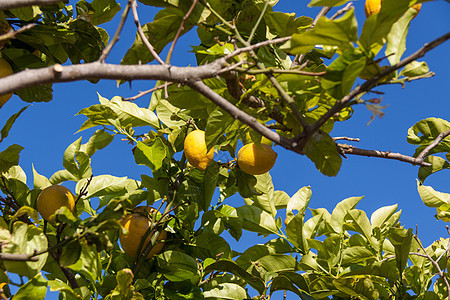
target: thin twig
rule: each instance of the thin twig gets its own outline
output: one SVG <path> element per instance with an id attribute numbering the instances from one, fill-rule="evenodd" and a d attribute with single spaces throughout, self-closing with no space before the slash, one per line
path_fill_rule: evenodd
<path id="1" fill-rule="evenodd" d="M 334 142 L 335 141 L 339 140 L 343 140 L 352 141 L 359 142 L 360 140 L 359 138 L 343 137 L 333 137 Z"/>
<path id="2" fill-rule="evenodd" d="M 194 0 L 191 6 L 188 11 L 183 18 L 179 28 L 174 39 L 170 48 L 168 52 L 168 54 L 166 58 L 166 63 L 169 64 L 170 64 L 171 57 L 173 53 L 174 49 L 175 46 L 181 34 L 181 33 L 184 29 L 186 22 L 193 11 L 199 0 Z"/>
<path id="3" fill-rule="evenodd" d="M 166 84 L 169 85 L 175 84 L 172 82 L 166 82 L 165 84 L 161 85 L 158 86 L 148 90 L 139 92 L 139 94 L 135 96 L 122 99 L 124 100 L 122 101 L 133 101 L 141 97 L 158 90 L 162 89 L 166 87 Z"/>
<path id="4" fill-rule="evenodd" d="M 443 280 L 446 285 L 448 294 L 448 300 L 450 300 L 450 285 L 447 279 L 445 274 L 442 271 L 437 261 L 433 260 L 429 254 L 426 251 L 421 242 L 416 235 L 414 235 L 414 239 L 416 240 L 419 245 L 419 246 L 423 251 L 430 262 L 435 266 L 438 271 L 438 273 L 439 277 Z"/>
<path id="5" fill-rule="evenodd" d="M 253 38 L 259 25 L 261 22 L 266 11 L 270 1 L 268 0 L 266 0 L 265 3 L 265 4 L 257 20 L 257 21 L 253 27 L 250 34 L 248 39 L 247 42 L 249 44 L 251 44 L 251 41 Z"/>
<path id="6" fill-rule="evenodd" d="M 314 28 L 320 18 L 326 16 L 326 14 L 330 11 L 332 7 L 331 7 L 325 6 L 327 7 L 323 7 L 316 16 L 313 22 L 310 27 L 307 31 L 308 31 Z M 296 55 L 291 65 L 291 68 L 293 68 L 300 64 L 304 58 L 306 54 L 302 54 L 300 55 Z"/>
<path id="7" fill-rule="evenodd" d="M 291 38 L 292 37 L 288 36 L 287 37 L 277 38 L 269 40 L 268 40 L 244 47 L 235 49 L 233 52 L 225 56 L 224 55 L 224 59 L 228 60 L 242 53 L 251 51 L 269 45 L 283 43 L 291 39 Z"/>
<path id="8" fill-rule="evenodd" d="M 134 19 L 135 24 L 137 28 L 139 36 L 144 44 L 148 49 L 153 57 L 162 65 L 166 64 L 163 61 L 160 57 L 153 46 L 148 39 L 144 32 L 142 28 L 139 20 L 139 16 L 137 10 L 137 2 L 136 0 L 132 0 L 132 4 L 131 7 Z"/>
<path id="9" fill-rule="evenodd" d="M 333 20 L 337 18 L 348 11 L 353 8 L 353 2 L 348 2 L 346 6 L 343 8 L 337 11 L 330 19 L 331 20 Z"/>
<path id="10" fill-rule="evenodd" d="M 268 68 L 256 70 L 252 70 L 243 68 L 235 68 L 237 71 L 244 72 L 248 74 L 277 74 L 275 73 L 282 74 L 292 74 L 296 75 L 317 76 L 322 76 L 326 74 L 326 71 L 320 72 L 312 72 L 304 71 L 293 69 L 286 70 L 284 69 L 278 69 Z"/>
<path id="11" fill-rule="evenodd" d="M 6 41 L 4 40 L 14 39 L 16 36 L 17 35 L 30 29 L 37 25 L 38 24 L 33 23 L 32 24 L 28 24 L 24 26 L 17 30 L 11 30 L 4 34 L 0 35 L 0 41 Z"/>
<path id="12" fill-rule="evenodd" d="M 370 150 L 357 148 L 353 146 L 344 144 L 337 144 L 336 145 L 340 153 L 346 155 L 346 154 L 362 156 L 374 157 L 397 160 L 413 164 L 414 165 L 419 165 L 425 167 L 431 166 L 431 164 L 423 161 L 421 161 L 416 158 L 398 153 L 393 153 L 389 151 Z"/>
<path id="13" fill-rule="evenodd" d="M 432 149 L 436 147 L 440 142 L 448 136 L 450 135 L 450 130 L 448 130 L 448 131 L 440 133 L 433 142 L 429 145 L 423 150 L 421 152 L 417 157 L 418 160 L 422 160 L 423 161 L 424 159 Z"/>
<path id="14" fill-rule="evenodd" d="M 133 0 L 128 0 L 128 2 L 126 6 L 122 15 L 121 20 L 113 38 L 107 46 L 103 51 L 98 61 L 102 63 L 105 62 L 106 59 L 113 47 L 117 42 L 119 39 L 129 12 Z"/>

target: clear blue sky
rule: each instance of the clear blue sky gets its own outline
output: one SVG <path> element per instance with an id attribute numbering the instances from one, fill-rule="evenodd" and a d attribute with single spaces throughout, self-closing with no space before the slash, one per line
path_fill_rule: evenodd
<path id="1" fill-rule="evenodd" d="M 397 161 L 351 156 L 344 160 L 339 174 L 332 178 L 322 175 L 307 158 L 278 147 L 273 148 L 280 154 L 271 173 L 276 190 L 284 190 L 291 196 L 301 187 L 311 185 L 313 194 L 309 207 L 316 208 L 323 207 L 331 211 L 338 202 L 348 197 L 366 195 L 357 207 L 370 214 L 379 207 L 397 203 L 402 211 L 401 221 L 406 227 L 419 228 L 419 236 L 426 246 L 439 237 L 446 237 L 445 223 L 434 218 L 435 209 L 426 207 L 419 198 L 416 187 L 417 167 Z M 93 131 L 88 130 L 75 134 L 85 120 L 84 116 L 73 116 L 82 108 L 98 103 L 97 92 L 108 98 L 118 95 L 125 97 L 136 95 L 138 91 L 153 88 L 154 82 L 132 82 L 132 90 L 127 83 L 117 89 L 115 81 L 102 81 L 96 85 L 85 82 L 54 84 L 54 100 L 48 103 L 34 103 L 16 122 L 8 138 L 2 143 L 1 150 L 14 142 L 26 148 L 21 152 L 20 164 L 28 176 L 28 184 L 32 186 L 32 163 L 39 173 L 48 177 L 62 168 L 62 156 L 66 147 L 81 136 L 86 142 Z M 355 113 L 351 120 L 336 125 L 332 136 L 358 137 L 362 141 L 356 146 L 367 149 L 387 150 L 413 155 L 414 147 L 406 142 L 407 129 L 422 118 L 437 117 L 450 120 L 449 98 L 450 90 L 449 61 L 450 43 L 447 42 L 427 54 L 423 59 L 428 63 L 430 70 L 436 73 L 435 77 L 409 83 L 404 90 L 399 86 L 381 87 L 377 89 L 384 92 L 383 105 L 389 104 L 382 119 L 377 118 L 367 127 L 371 114 L 364 106 L 355 107 Z M 441 0 L 424 3 L 419 15 L 412 21 L 405 55 L 411 54 L 425 43 L 445 33 L 450 27 L 450 5 Z M 135 164 L 130 145 L 116 138 L 112 144 L 92 157 L 93 175 L 110 174 L 140 180 L 140 174 L 150 174 L 150 169 Z M 175 49 L 175 55 L 172 59 L 172 64 L 184 66 L 195 63 L 194 54 L 189 52 L 189 45 L 198 45 L 198 40 L 193 32 L 181 38 Z M 119 43 L 113 50 L 107 62 L 118 63 L 135 39 L 135 26 L 129 16 Z M 273 9 L 285 12 L 294 12 L 299 16 L 304 15 L 314 17 L 319 9 L 306 8 L 308 1 L 293 1 L 281 0 Z M 449 171 L 443 171 L 429 177 L 426 182 L 437 190 L 450 193 Z M 0 127 L 7 118 L 26 104 L 15 95 L 0 111 Z M 247 234 L 237 244 L 233 239 L 227 238 L 234 250 L 242 251 L 252 244 L 265 242 L 254 234 Z M 157 9 L 140 5 L 142 23 L 150 22 Z M 360 28 L 364 21 L 363 1 L 355 1 L 356 15 Z M 112 36 L 120 16 L 116 16 L 115 20 L 106 26 L 106 30 Z M 150 95 L 135 101 L 139 105 L 145 107 L 149 105 Z M 240 206 L 244 202 L 239 196 L 228 200 L 231 205 Z"/>

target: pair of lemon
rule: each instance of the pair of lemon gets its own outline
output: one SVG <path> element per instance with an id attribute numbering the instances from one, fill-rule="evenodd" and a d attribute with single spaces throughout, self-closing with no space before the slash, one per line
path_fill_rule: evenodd
<path id="1" fill-rule="evenodd" d="M 271 147 L 265 144 L 258 145 L 254 143 L 250 143 L 243 146 L 239 151 L 237 155 L 237 164 L 241 170 L 248 174 L 255 175 L 259 175 L 268 172 L 274 165 L 277 157 L 277 153 L 273 151 Z M 187 135 L 184 144 L 184 153 L 189 163 L 196 168 L 204 171 L 206 168 L 213 159 L 214 154 L 214 150 L 212 147 L 208 152 L 205 139 L 205 132 L 201 130 L 194 130 Z"/>
<path id="2" fill-rule="evenodd" d="M 120 220 L 121 225 L 128 230 L 128 234 L 125 235 L 120 232 L 119 239 L 124 252 L 132 257 L 136 257 L 141 240 L 149 228 L 152 227 L 151 215 L 157 212 L 153 207 L 138 207 L 134 209 L 133 213 L 126 215 Z M 75 207 L 75 197 L 68 188 L 60 185 L 53 185 L 42 190 L 37 199 L 37 209 L 43 219 L 53 222 L 55 212 L 59 209 L 64 206 L 73 212 Z M 164 245 L 164 242 L 157 242 L 148 254 L 146 258 L 150 258 L 154 255 L 160 253 Z M 167 239 L 167 232 L 163 230 L 158 237 L 158 241 Z M 152 235 L 148 235 L 142 248 L 141 252 L 150 242 Z"/>

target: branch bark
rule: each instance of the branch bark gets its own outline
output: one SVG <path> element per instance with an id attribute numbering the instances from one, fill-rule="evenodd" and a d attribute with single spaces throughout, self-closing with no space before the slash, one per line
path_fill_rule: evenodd
<path id="1" fill-rule="evenodd" d="M 370 150 L 357 148 L 351 145 L 341 144 L 337 143 L 336 145 L 340 153 L 345 156 L 346 154 L 373 157 L 397 160 L 413 164 L 414 165 L 419 165 L 425 167 L 431 166 L 431 164 L 423 161 L 423 160 L 408 156 L 398 153 L 393 153 L 389 151 Z"/>
<path id="2" fill-rule="evenodd" d="M 68 0 L 3 0 L 1 1 L 0 2 L 0 11 L 5 10 L 24 7 L 35 5 L 47 5 L 54 4 L 60 2 L 68 3 Z"/>

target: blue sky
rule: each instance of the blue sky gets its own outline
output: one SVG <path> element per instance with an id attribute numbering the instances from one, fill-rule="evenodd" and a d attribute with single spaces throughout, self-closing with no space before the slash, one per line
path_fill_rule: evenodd
<path id="1" fill-rule="evenodd" d="M 311 185 L 313 194 L 310 204 L 312 208 L 324 207 L 331 211 L 338 202 L 350 196 L 365 196 L 358 206 L 370 215 L 377 208 L 397 203 L 402 211 L 401 221 L 407 228 L 419 228 L 419 236 L 426 246 L 439 237 L 446 237 L 445 223 L 434 218 L 435 210 L 424 205 L 418 195 L 416 185 L 418 167 L 397 161 L 353 156 L 344 159 L 341 170 L 337 176 L 332 178 L 322 175 L 307 158 L 277 146 L 273 149 L 278 152 L 278 159 L 271 173 L 276 190 L 284 190 L 291 196 L 301 187 Z M 82 108 L 98 103 L 97 91 L 107 99 L 117 95 L 128 97 L 153 87 L 155 82 L 132 82 L 132 88 L 126 83 L 117 89 L 115 81 L 102 81 L 96 85 L 85 82 L 54 84 L 54 100 L 48 103 L 33 103 L 16 122 L 7 139 L 2 143 L 1 150 L 14 143 L 21 145 L 25 148 L 21 153 L 20 164 L 27 174 L 29 185 L 32 186 L 32 163 L 39 173 L 48 177 L 62 168 L 62 158 L 65 148 L 81 136 L 87 141 L 92 131 L 76 132 L 85 120 L 84 116 L 73 116 Z M 382 105 L 387 105 L 384 118 L 377 118 L 367 127 L 371 114 L 364 106 L 355 107 L 354 116 L 350 120 L 336 125 L 332 136 L 358 137 L 362 140 L 355 146 L 367 149 L 389 150 L 409 155 L 414 154 L 414 147 L 406 142 L 407 130 L 419 120 L 429 117 L 437 117 L 450 120 L 449 98 L 450 90 L 449 62 L 450 42 L 430 51 L 423 59 L 437 76 L 410 83 L 403 89 L 398 85 L 376 89 L 385 92 Z M 405 55 L 411 54 L 425 43 L 445 33 L 450 27 L 450 6 L 444 0 L 424 3 L 419 14 L 412 22 Z M 112 144 L 92 156 L 92 164 L 94 175 L 108 174 L 139 179 L 141 174 L 150 174 L 149 169 L 135 164 L 130 145 L 116 138 Z M 188 52 L 191 45 L 198 45 L 194 31 L 182 37 L 175 49 L 171 64 L 183 66 L 195 63 L 194 53 Z M 129 17 L 119 43 L 113 50 L 107 62 L 117 64 L 135 39 L 135 25 Z M 306 8 L 308 1 L 293 1 L 281 0 L 273 9 L 314 17 L 319 9 Z M 431 176 L 424 182 L 443 192 L 450 192 L 447 170 Z M 0 111 L 0 127 L 7 118 L 26 104 L 15 95 Z M 265 242 L 254 234 L 247 234 L 238 243 L 227 237 L 234 250 L 243 251 L 250 245 Z M 150 22 L 157 9 L 139 4 L 141 23 Z M 354 2 L 359 28 L 365 21 L 363 1 Z M 104 28 L 113 36 L 120 15 Z M 150 95 L 136 100 L 137 105 L 145 107 L 149 105 Z M 241 206 L 244 199 L 234 197 L 228 200 L 230 205 Z"/>

